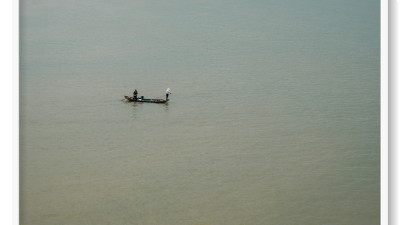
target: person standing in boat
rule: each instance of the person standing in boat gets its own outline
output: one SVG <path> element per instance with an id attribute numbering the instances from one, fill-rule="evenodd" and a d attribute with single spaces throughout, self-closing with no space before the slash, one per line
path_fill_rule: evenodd
<path id="1" fill-rule="evenodd" d="M 171 93 L 171 92 L 170 88 L 167 88 L 166 93 L 166 99 L 168 102 L 168 97 Z"/>
<path id="2" fill-rule="evenodd" d="M 135 89 L 133 93 L 133 99 L 136 100 L 137 100 L 138 91 Z"/>

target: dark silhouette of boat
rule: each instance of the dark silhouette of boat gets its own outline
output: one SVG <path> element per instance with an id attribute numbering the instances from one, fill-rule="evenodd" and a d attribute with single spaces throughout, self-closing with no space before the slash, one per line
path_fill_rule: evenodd
<path id="1" fill-rule="evenodd" d="M 165 103 L 169 101 L 165 99 L 147 99 L 142 97 L 144 96 L 140 96 L 136 98 L 128 96 L 124 96 L 127 101 L 132 102 L 137 102 L 154 103 Z"/>

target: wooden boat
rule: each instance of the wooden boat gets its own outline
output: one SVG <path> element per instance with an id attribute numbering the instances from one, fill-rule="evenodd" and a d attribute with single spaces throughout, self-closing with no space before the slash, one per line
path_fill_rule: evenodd
<path id="1" fill-rule="evenodd" d="M 155 103 L 164 103 L 168 102 L 168 100 L 162 99 L 154 99 L 138 98 L 134 99 L 133 97 L 128 96 L 124 96 L 127 101 L 132 102 L 138 102 Z"/>

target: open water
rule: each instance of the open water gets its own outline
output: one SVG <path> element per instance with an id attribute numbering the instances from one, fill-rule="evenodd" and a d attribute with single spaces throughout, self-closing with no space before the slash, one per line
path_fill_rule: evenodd
<path id="1" fill-rule="evenodd" d="M 20 220 L 23 225 L 144 224 L 165 225 L 235 224 L 358 225 L 379 224 L 380 220 L 380 27 L 379 0 L 247 0 L 169 0 L 88 0 L 84 1 L 22 0 L 20 6 Z M 168 86 L 173 91 L 168 104 L 126 103 L 120 100 L 136 88 L 142 96 L 162 99 Z"/>

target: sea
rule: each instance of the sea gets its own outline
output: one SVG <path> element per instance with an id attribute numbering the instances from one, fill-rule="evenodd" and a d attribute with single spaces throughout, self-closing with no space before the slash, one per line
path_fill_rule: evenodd
<path id="1" fill-rule="evenodd" d="M 20 224 L 25 225 L 238 225 L 377 225 L 380 221 L 380 2 L 376 0 L 154 0 L 65 0 L 20 0 L 20 114 L 19 176 L 20 182 Z M 167 104 L 157 104 L 126 102 L 124 96 L 131 96 L 135 89 L 146 98 L 164 98 L 167 87 L 172 91 Z"/>

